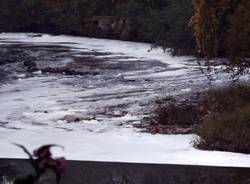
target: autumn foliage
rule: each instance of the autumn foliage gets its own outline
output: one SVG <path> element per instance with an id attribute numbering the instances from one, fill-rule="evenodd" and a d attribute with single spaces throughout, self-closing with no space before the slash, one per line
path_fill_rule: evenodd
<path id="1" fill-rule="evenodd" d="M 248 58 L 250 55 L 250 10 L 249 12 L 250 4 L 250 0 L 193 0 L 194 14 L 190 21 L 190 25 L 194 28 L 194 35 L 196 40 L 197 50 L 199 54 L 208 58 L 209 59 L 211 58 L 225 56 L 230 58 L 231 64 L 235 65 L 242 64 L 245 66 L 249 62 L 244 58 Z"/>

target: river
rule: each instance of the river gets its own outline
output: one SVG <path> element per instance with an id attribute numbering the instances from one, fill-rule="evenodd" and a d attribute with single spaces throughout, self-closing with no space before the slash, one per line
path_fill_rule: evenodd
<path id="1" fill-rule="evenodd" d="M 65 154 L 67 158 L 75 160 L 114 161 L 127 162 L 188 164 L 230 166 L 249 166 L 249 156 L 241 154 L 203 151 L 194 149 L 191 142 L 196 135 L 153 135 L 143 132 L 134 126 L 144 118 L 148 116 L 154 107 L 154 101 L 167 96 L 186 95 L 208 89 L 210 81 L 201 70 L 194 57 L 172 57 L 168 52 L 164 53 L 161 48 L 151 50 L 150 44 L 67 36 L 55 36 L 43 34 L 23 33 L 1 33 L 0 38 L 1 59 L 0 64 L 1 77 L 0 82 L 0 158 L 25 158 L 25 154 L 10 142 L 17 142 L 27 146 L 31 150 L 43 144 L 56 143 L 64 146 L 66 151 L 54 150 L 55 155 Z M 31 61 L 36 63 L 39 70 L 35 72 L 27 72 L 22 64 L 26 61 Z M 213 85 L 222 85 L 227 79 L 216 76 Z M 80 121 L 67 123 L 65 116 L 79 117 Z"/>

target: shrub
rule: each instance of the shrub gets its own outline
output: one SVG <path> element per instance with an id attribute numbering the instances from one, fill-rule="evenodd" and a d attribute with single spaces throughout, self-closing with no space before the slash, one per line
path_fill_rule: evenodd
<path id="1" fill-rule="evenodd" d="M 163 99 L 157 102 L 155 110 L 152 111 L 151 115 L 142 122 L 142 126 L 148 131 L 152 133 L 174 134 L 197 133 L 201 138 L 201 142 L 204 141 L 202 136 L 204 125 L 203 127 L 204 122 L 212 122 L 211 118 L 215 119 L 228 114 L 240 113 L 243 108 L 250 106 L 250 87 L 246 85 L 233 85 L 228 87 L 216 89 L 211 89 L 210 91 L 200 94 L 199 93 L 188 98 L 186 97 L 182 97 L 177 99 L 169 98 L 166 100 Z M 198 140 L 194 143 L 199 147 L 200 141 Z M 207 130 L 209 133 L 209 126 L 206 126 Z"/>
<path id="2" fill-rule="evenodd" d="M 199 120 L 199 115 L 197 107 L 189 102 L 190 101 L 185 101 L 185 103 L 179 103 L 171 102 L 165 105 L 160 105 L 156 110 L 155 120 L 152 122 L 156 124 L 169 125 L 175 125 L 184 126 L 189 126 L 198 122 Z"/>
<path id="3" fill-rule="evenodd" d="M 205 111 L 210 114 L 211 113 L 223 113 L 229 111 L 235 111 L 242 108 L 242 107 L 250 104 L 250 87 L 246 85 L 239 85 L 235 84 L 226 88 L 213 89 L 211 90 L 206 94 L 204 99 L 202 99 L 202 103 L 201 103 Z"/>
<path id="4" fill-rule="evenodd" d="M 196 131 L 196 133 L 200 138 L 194 141 L 196 147 L 203 149 L 211 150 L 230 151 L 235 152 L 250 153 L 250 92 L 250 86 L 235 86 L 227 89 L 214 90 L 209 93 L 203 103 L 207 113 L 203 121 Z"/>
<path id="5" fill-rule="evenodd" d="M 197 104 L 198 102 L 194 99 L 189 99 L 182 101 L 178 101 L 171 98 L 166 102 L 167 101 L 162 101 L 161 103 L 157 105 L 156 109 L 152 112 L 152 115 L 146 120 L 146 124 L 144 121 L 143 123 L 147 125 L 146 129 L 150 132 L 153 133 L 176 134 L 182 134 L 191 133 L 194 128 L 200 123 L 202 118 L 204 115 L 204 111 Z"/>
<path id="6" fill-rule="evenodd" d="M 221 114 L 213 114 L 206 118 L 202 124 L 197 131 L 197 134 L 201 137 L 197 141 L 195 145 L 197 148 L 213 150 L 228 151 L 235 152 L 250 153 L 250 105 L 248 106 L 242 107 L 234 111 L 228 111 Z"/>

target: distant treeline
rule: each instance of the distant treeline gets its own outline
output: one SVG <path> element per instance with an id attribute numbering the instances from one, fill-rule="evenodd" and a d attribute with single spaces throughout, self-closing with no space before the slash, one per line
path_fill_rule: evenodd
<path id="1" fill-rule="evenodd" d="M 146 42 L 172 49 L 173 53 L 178 54 L 190 54 L 194 53 L 195 43 L 193 36 L 192 30 L 188 27 L 188 23 L 193 14 L 192 0 L 0 0 L 0 32 L 37 32 L 57 34 L 66 34 L 119 39 Z"/>

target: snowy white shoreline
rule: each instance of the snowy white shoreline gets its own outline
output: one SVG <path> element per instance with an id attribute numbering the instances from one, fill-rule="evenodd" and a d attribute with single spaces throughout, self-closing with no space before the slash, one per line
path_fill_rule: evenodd
<path id="1" fill-rule="evenodd" d="M 57 150 L 54 149 L 54 154 L 59 156 L 61 155 L 65 155 L 67 159 L 73 160 L 96 161 L 124 162 L 133 163 L 150 163 L 167 164 L 194 165 L 217 166 L 249 167 L 249 155 L 223 152 L 209 151 L 202 151 L 194 149 L 190 144 L 193 135 L 153 135 L 142 133 L 136 133 L 135 131 L 128 129 L 124 129 L 105 133 L 94 134 L 78 131 L 65 133 L 65 131 L 53 130 L 41 133 L 32 131 L 1 131 L 1 138 L 5 138 L 5 142 L 1 141 L 1 147 L 5 149 L 0 151 L 0 157 L 5 158 L 26 158 L 22 151 L 10 144 L 6 136 L 8 136 L 10 141 L 24 142 L 30 150 L 37 148 L 37 145 L 47 144 L 51 142 L 61 144 L 65 147 L 65 151 Z"/>
<path id="2" fill-rule="evenodd" d="M 65 114 L 76 114 L 80 112 L 84 112 L 91 108 L 101 107 L 107 105 L 118 104 L 123 102 L 144 101 L 149 97 L 153 98 L 157 96 L 153 91 L 143 95 L 138 95 L 135 99 L 128 97 L 121 99 L 111 99 L 99 98 L 98 102 L 81 103 L 81 99 L 84 97 L 100 95 L 110 95 L 110 89 L 114 94 L 122 91 L 125 93 L 136 89 L 137 86 L 120 86 L 113 88 L 105 87 L 91 88 L 83 90 L 79 88 L 72 88 L 64 83 L 71 80 L 71 78 L 59 78 L 55 76 L 44 76 L 39 74 L 35 77 L 31 78 L 23 78 L 0 87 L 0 122 L 2 122 L 0 129 L 0 158 L 26 158 L 25 154 L 10 142 L 16 142 L 24 145 L 30 150 L 34 149 L 41 145 L 51 143 L 56 143 L 64 146 L 65 150 L 63 153 L 59 150 L 53 150 L 58 155 L 64 154 L 67 159 L 74 160 L 108 161 L 117 162 L 152 163 L 221 166 L 250 167 L 250 155 L 225 152 L 209 151 L 201 151 L 193 148 L 191 142 L 194 135 L 153 135 L 145 133 L 141 133 L 130 125 L 124 126 L 117 126 L 122 122 L 130 120 L 138 120 L 137 114 L 131 114 L 138 109 L 132 105 L 129 109 L 129 113 L 122 117 L 99 120 L 86 121 L 72 124 L 67 124 L 60 120 Z M 189 80 L 188 76 L 194 72 L 191 66 L 186 64 L 189 57 L 173 57 L 159 50 L 147 51 L 151 47 L 147 44 L 107 40 L 103 40 L 65 36 L 56 36 L 44 35 L 40 37 L 32 37 L 31 34 L 7 33 L 5 34 L 0 34 L 0 39 L 4 39 L 4 43 L 0 40 L 0 44 L 7 44 L 10 42 L 18 42 L 36 44 L 52 44 L 69 46 L 78 51 L 90 51 L 97 50 L 103 52 L 111 52 L 111 56 L 116 55 L 123 55 L 136 57 L 129 62 L 135 62 L 139 59 L 159 60 L 178 70 L 147 74 L 138 76 L 135 74 L 127 73 L 127 79 L 148 78 L 153 79 L 158 77 L 171 81 L 179 78 L 185 82 Z M 183 85 L 183 92 L 192 90 Z M 141 89 L 148 89 L 146 84 Z M 46 110 L 49 113 L 42 113 Z M 10 122 L 5 125 L 4 122 Z M 175 83 L 169 85 L 175 85 Z"/>

